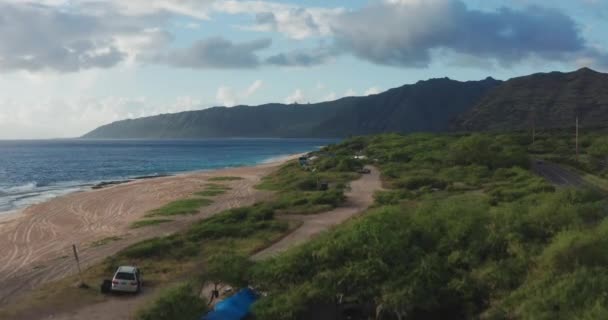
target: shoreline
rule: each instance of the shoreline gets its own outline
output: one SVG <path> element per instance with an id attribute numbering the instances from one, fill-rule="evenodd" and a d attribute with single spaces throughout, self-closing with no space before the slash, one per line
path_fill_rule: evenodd
<path id="1" fill-rule="evenodd" d="M 195 169 L 186 171 L 162 173 L 155 175 L 152 174 L 121 178 L 114 178 L 106 180 L 101 180 L 86 182 L 81 182 L 77 185 L 67 185 L 63 190 L 73 190 L 69 192 L 46 198 L 41 199 L 33 202 L 21 207 L 13 208 L 7 211 L 0 211 L 0 225 L 6 222 L 11 216 L 18 215 L 29 208 L 52 200 L 61 197 L 67 196 L 76 193 L 87 192 L 104 189 L 144 180 L 151 180 L 169 177 L 175 177 L 192 174 L 210 172 L 221 170 L 226 170 L 235 168 L 254 167 L 259 165 L 270 164 L 278 162 L 284 162 L 312 151 L 295 154 L 286 154 L 270 157 L 257 162 L 238 165 L 204 169 Z M 50 191 L 45 192 L 50 194 Z"/>

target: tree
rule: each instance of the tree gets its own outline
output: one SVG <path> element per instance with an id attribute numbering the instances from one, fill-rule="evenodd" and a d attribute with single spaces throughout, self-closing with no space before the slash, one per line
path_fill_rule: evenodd
<path id="1" fill-rule="evenodd" d="M 236 287 L 242 287 L 247 285 L 249 272 L 252 262 L 247 257 L 229 252 L 224 252 L 211 256 L 207 261 L 207 266 L 204 275 L 205 280 L 213 282 L 214 286 L 214 295 L 216 295 L 220 283 L 226 283 Z M 214 296 L 211 300 L 216 297 Z"/>

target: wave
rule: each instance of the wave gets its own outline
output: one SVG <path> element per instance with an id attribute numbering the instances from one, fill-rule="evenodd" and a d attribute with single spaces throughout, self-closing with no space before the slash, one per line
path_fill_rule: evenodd
<path id="1" fill-rule="evenodd" d="M 46 201 L 55 197 L 65 195 L 74 192 L 84 190 L 92 185 L 89 183 L 84 183 L 81 181 L 70 181 L 51 184 L 43 184 L 35 182 L 30 182 L 16 186 L 0 187 L 0 213 L 24 208 L 34 204 L 40 203 Z"/>
<path id="2" fill-rule="evenodd" d="M 38 186 L 38 182 L 28 182 L 28 183 L 21 185 L 17 186 L 5 187 L 0 187 L 0 195 L 5 195 L 9 194 L 22 193 L 31 191 L 35 190 Z"/>

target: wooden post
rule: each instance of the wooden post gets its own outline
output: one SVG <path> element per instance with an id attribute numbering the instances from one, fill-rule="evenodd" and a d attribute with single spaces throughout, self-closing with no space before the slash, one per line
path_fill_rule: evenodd
<path id="1" fill-rule="evenodd" d="M 79 286 L 82 286 L 84 283 L 82 279 L 80 263 L 79 264 L 79 259 L 76 246 L 74 243 L 72 247 L 73 251 L 73 252 L 77 266 L 79 279 Z"/>

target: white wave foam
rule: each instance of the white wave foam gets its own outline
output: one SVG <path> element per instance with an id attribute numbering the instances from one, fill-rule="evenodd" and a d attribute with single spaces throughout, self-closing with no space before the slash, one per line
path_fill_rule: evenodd
<path id="1" fill-rule="evenodd" d="M 17 186 L 8 187 L 4 187 L 4 188 L 0 187 L 0 194 L 11 194 L 22 193 L 32 191 L 36 189 L 38 187 L 37 182 L 30 182 L 25 184 Z"/>
<path id="2" fill-rule="evenodd" d="M 32 182 L 17 186 L 0 188 L 0 213 L 26 208 L 26 207 L 49 200 L 56 197 L 87 189 L 91 185 L 78 181 L 70 181 L 49 185 L 39 186 L 37 182 Z"/>

